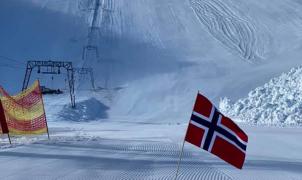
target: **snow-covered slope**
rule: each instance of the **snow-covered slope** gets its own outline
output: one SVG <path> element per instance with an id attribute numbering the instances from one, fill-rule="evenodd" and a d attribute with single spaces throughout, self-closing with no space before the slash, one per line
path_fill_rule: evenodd
<path id="1" fill-rule="evenodd" d="M 186 121 L 192 105 L 196 92 L 200 90 L 217 104 L 221 97 L 229 97 L 232 101 L 243 97 L 251 90 L 295 66 L 299 65 L 302 57 L 301 32 L 302 4 L 295 0 L 279 0 L 272 3 L 268 0 L 249 0 L 245 1 L 229 0 L 202 1 L 198 0 L 167 0 L 163 1 L 151 0 L 104 0 L 99 22 L 100 28 L 98 42 L 100 53 L 99 61 L 91 63 L 95 71 L 97 86 L 111 88 L 122 87 L 121 91 L 114 95 L 114 100 L 108 111 L 109 117 L 133 117 L 137 116 L 146 117 L 155 121 Z M 15 92 L 21 88 L 24 71 L 22 67 L 27 59 L 38 59 L 71 60 L 77 65 L 81 64 L 82 47 L 87 41 L 87 31 L 91 17 L 91 11 L 83 11 L 83 6 L 91 1 L 79 0 L 75 1 L 71 0 L 5 0 L 1 2 L 0 20 L 4 25 L 0 30 L 0 55 L 14 58 L 18 62 L 13 62 L 7 59 L 1 59 L 0 83 L 11 92 Z M 45 77 L 41 80 L 48 86 L 52 83 L 49 77 Z M 53 88 L 60 88 L 65 85 L 58 83 Z M 16 72 L 10 69 L 21 68 Z M 11 67 L 4 66 L 7 62 Z"/>
<path id="2" fill-rule="evenodd" d="M 196 94 L 198 89 L 217 104 L 222 97 L 228 97 L 236 104 L 228 103 L 226 98 L 221 108 L 229 115 L 251 122 L 276 124 L 283 123 L 292 124 L 301 123 L 300 87 L 302 68 L 297 68 L 267 83 L 271 79 L 300 64 L 302 56 L 302 22 L 302 3 L 298 0 L 106 0 L 101 0 L 100 27 L 97 40 L 100 53 L 100 60 L 88 62 L 94 67 L 97 87 L 108 87 L 94 92 L 76 89 L 77 109 L 71 109 L 68 94 L 44 96 L 46 112 L 50 135 L 50 140 L 45 136 L 12 137 L 13 145 L 9 145 L 6 134 L 0 137 L 0 159 L 1 179 L 7 180 L 30 179 L 107 179 L 163 179 L 174 179 L 179 153 Z M 69 60 L 76 66 L 83 63 L 81 59 L 82 50 L 87 41 L 87 32 L 92 13 L 88 10 L 94 0 L 0 0 L 0 85 L 12 92 L 17 92 L 21 88 L 26 60 L 38 59 Z M 301 180 L 302 158 L 301 127 L 252 127 L 240 124 L 249 136 L 246 162 L 242 170 L 237 170 L 210 154 L 186 143 L 182 162 L 180 168 L 179 179 L 244 180 L 292 179 Z M 55 74 L 53 82 L 49 76 L 42 76 L 35 73 L 33 78 L 40 78 L 43 84 L 52 88 L 61 88 L 65 86 Z M 253 89 L 266 83 L 264 87 L 258 88 L 250 94 L 248 98 L 242 99 Z M 88 81 L 83 78 L 81 82 Z"/>
<path id="3" fill-rule="evenodd" d="M 298 124 L 302 125 L 302 117 L 301 119 L 302 111 L 302 67 L 300 67 L 291 69 L 289 73 L 283 73 L 281 76 L 274 78 L 267 83 L 262 86 L 257 88 L 249 93 L 248 97 L 240 99 L 236 102 L 232 103 L 226 98 L 222 99 L 220 103 L 220 109 L 227 114 L 232 117 L 238 120 L 245 122 L 260 124 L 272 124 L 276 125 L 289 124 L 294 125 Z"/>
<path id="4" fill-rule="evenodd" d="M 264 46 L 268 34 L 264 34 L 265 27 L 261 27 L 261 24 L 254 22 L 254 20 L 244 13 L 240 7 L 236 7 L 231 4 L 218 0 L 205 1 L 201 0 L 191 0 L 192 7 L 201 23 L 207 28 L 210 34 L 222 43 L 228 48 L 233 51 L 238 53 L 242 58 L 247 60 L 254 61 L 258 60 L 262 58 L 266 47 Z"/>

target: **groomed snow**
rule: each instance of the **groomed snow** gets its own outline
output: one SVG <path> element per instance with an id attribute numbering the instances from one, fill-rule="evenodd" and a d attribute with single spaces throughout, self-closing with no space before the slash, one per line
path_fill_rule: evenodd
<path id="1" fill-rule="evenodd" d="M 96 85 L 102 89 L 96 92 L 84 91 L 77 84 L 76 93 L 77 109 L 70 109 L 68 94 L 44 97 L 51 140 L 47 140 L 47 136 L 21 137 L 12 137 L 13 145 L 9 145 L 5 135 L 1 136 L 0 143 L 0 180 L 39 179 L 87 180 L 94 179 L 114 180 L 125 179 L 174 179 L 180 148 L 198 89 L 217 105 L 222 97 L 228 97 L 233 104 L 224 99 L 220 107 L 222 111 L 238 120 L 249 136 L 246 162 L 243 170 L 238 170 L 206 152 L 186 143 L 179 179 L 254 180 L 302 179 L 302 147 L 301 143 L 302 131 L 296 124 L 301 124 L 300 99 L 300 83 L 301 68 L 297 68 L 267 83 L 271 79 L 292 68 L 301 64 L 302 36 L 302 3 L 297 0 L 243 0 L 104 0 L 104 12 L 99 14 L 101 21 L 99 45 L 101 57 L 100 62 L 90 62 L 95 71 Z M 91 13 L 78 8 L 78 3 L 83 0 L 0 0 L 0 7 L 0 84 L 11 93 L 20 91 L 27 60 L 71 60 L 76 67 L 81 63 L 82 49 L 87 40 L 87 31 Z M 43 85 L 53 88 L 64 88 L 64 77 L 54 76 L 54 82 L 49 76 L 33 73 L 33 79 L 39 78 Z M 292 127 L 249 126 L 248 124 L 292 124 Z M 267 85 L 256 90 L 247 98 L 243 99 L 251 90 L 266 83 Z M 86 78 L 76 82 L 81 84 L 90 83 Z"/>
<path id="2" fill-rule="evenodd" d="M 20 138 L 12 137 L 13 145 L 9 145 L 6 138 L 1 138 L 0 162 L 1 166 L 1 180 L 17 180 L 21 179 L 28 180 L 37 179 L 49 180 L 53 179 L 64 180 L 146 180 L 152 179 L 165 180 L 173 179 L 176 171 L 179 152 L 187 124 L 176 124 L 135 122 L 130 119 L 111 119 L 110 122 L 97 121 L 72 123 L 68 122 L 57 122 L 49 121 L 51 139 L 48 141 L 46 136 Z M 242 170 L 236 169 L 210 154 L 189 144 L 185 144 L 183 160 L 180 169 L 179 180 L 196 180 L 200 179 L 219 180 L 282 180 L 287 179 L 302 180 L 302 158 L 301 154 L 302 146 L 300 142 L 301 128 L 255 127 L 243 126 L 244 130 L 249 134 L 249 141 L 246 161 Z"/>

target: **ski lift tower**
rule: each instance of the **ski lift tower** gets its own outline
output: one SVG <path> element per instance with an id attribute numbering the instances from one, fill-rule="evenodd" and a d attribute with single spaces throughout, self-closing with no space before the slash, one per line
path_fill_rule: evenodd
<path id="1" fill-rule="evenodd" d="M 90 80 L 91 84 L 93 90 L 95 90 L 95 84 L 93 70 L 92 68 L 74 68 L 73 70 L 75 71 L 73 72 L 79 75 L 87 75 L 85 76 L 89 75 L 90 76 Z"/>
<path id="2" fill-rule="evenodd" d="M 64 61 L 54 61 L 48 60 L 50 61 L 28 61 L 27 64 L 26 71 L 23 83 L 22 90 L 25 90 L 28 86 L 30 80 L 31 74 L 33 69 L 36 68 L 38 69 L 37 73 L 48 74 L 52 75 L 55 74 L 61 74 L 61 70 L 62 68 L 66 70 L 67 72 L 67 77 L 68 81 L 69 89 L 71 104 L 72 108 L 75 108 L 75 102 L 74 83 L 74 70 L 72 64 L 72 62 Z"/>
<path id="3" fill-rule="evenodd" d="M 87 74 L 89 73 L 91 77 L 91 83 L 94 90 L 95 88 L 94 79 L 92 70 L 95 62 L 99 62 L 100 60 L 99 43 L 100 27 L 101 26 L 106 27 L 106 22 L 107 24 L 110 19 L 110 15 L 108 13 L 113 12 L 112 7 L 113 5 L 111 1 L 103 0 L 80 0 L 78 5 L 80 10 L 90 13 L 88 17 L 92 17 L 88 31 L 87 41 L 86 45 L 84 45 L 82 52 L 82 63 L 83 61 L 82 69 L 78 69 L 76 70 L 78 74 Z"/>
<path id="4" fill-rule="evenodd" d="M 97 37 L 99 33 L 99 28 L 98 24 L 100 8 L 101 4 L 100 0 L 86 0 L 82 1 L 79 1 L 83 4 L 79 4 L 81 10 L 88 11 L 93 11 L 92 19 L 91 24 L 88 31 L 88 38 L 87 43 L 83 48 L 82 56 L 82 60 L 85 62 L 89 56 L 89 55 L 94 56 L 97 58 L 95 59 L 99 59 L 99 52 L 97 42 L 96 44 Z M 85 4 L 82 2 L 86 2 L 86 4 Z"/>

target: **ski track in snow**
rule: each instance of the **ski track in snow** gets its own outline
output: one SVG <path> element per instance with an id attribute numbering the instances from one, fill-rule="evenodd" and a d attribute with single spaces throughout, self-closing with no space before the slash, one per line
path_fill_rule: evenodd
<path id="1" fill-rule="evenodd" d="M 242 15 L 238 15 L 225 3 L 219 0 L 190 0 L 193 9 L 196 15 L 202 24 L 206 26 L 210 33 L 219 41 L 227 47 L 232 50 L 240 54 L 245 60 L 252 61 L 256 59 L 261 58 L 261 49 L 258 48 L 262 46 L 261 45 L 257 36 L 257 31 L 256 27 L 253 22 L 249 19 L 243 19 Z"/>
<path id="2" fill-rule="evenodd" d="M 80 180 L 94 179 L 117 180 L 130 180 L 151 179 L 166 180 L 174 178 L 179 157 L 180 141 L 183 137 L 185 125 L 152 124 L 136 122 L 132 119 L 113 119 L 109 122 L 84 122 L 76 123 L 55 121 L 54 116 L 50 116 L 53 121 L 49 121 L 51 137 L 50 142 L 43 136 L 13 138 L 13 146 L 9 145 L 7 139 L 0 139 L 1 148 L 0 161 L 2 172 L 1 179 L 8 180 L 16 180 L 21 178 L 25 180 L 39 179 Z M 236 169 L 198 148 L 186 143 L 178 179 L 183 180 L 191 179 L 196 180 L 200 179 L 223 180 L 236 180 L 289 179 L 298 180 L 301 175 L 299 170 L 302 166 L 302 162 L 299 153 L 302 146 L 296 143 L 301 134 L 299 129 L 268 129 L 251 128 L 248 132 L 250 139 L 247 159 L 243 170 Z M 54 106 L 60 106 L 64 103 L 63 98 L 68 100 L 67 95 L 56 98 L 59 104 L 51 102 L 52 96 L 46 96 L 45 101 L 51 114 L 55 114 Z M 282 150 L 276 150 L 280 142 L 288 142 L 288 147 L 284 146 Z M 279 155 L 288 153 L 293 155 Z M 281 140 L 276 139 L 276 134 Z"/>
<path id="3" fill-rule="evenodd" d="M 179 147 L 177 144 L 152 142 L 125 142 L 117 140 L 93 140 L 88 144 L 69 141 L 58 143 L 58 139 L 54 138 L 49 142 L 36 142 L 30 146 L 20 147 L 8 152 L 3 152 L 0 156 L 0 162 L 7 160 L 2 157 L 18 157 L 10 160 L 9 166 L 17 163 L 21 166 L 16 167 L 17 174 L 10 174 L 4 173 L 2 177 L 6 180 L 17 179 L 22 175 L 31 174 L 33 176 L 24 176 L 24 179 L 51 179 L 74 180 L 90 179 L 123 180 L 130 180 L 152 179 L 165 180 L 172 179 L 175 175 L 177 161 L 179 154 Z M 227 180 L 233 179 L 226 174 L 214 167 L 210 167 L 205 163 L 198 161 L 198 158 L 194 157 L 190 151 L 184 153 L 178 179 L 204 179 Z M 49 169 L 55 168 L 61 160 L 64 160 L 62 168 L 54 174 L 46 171 L 43 175 L 38 172 L 47 167 Z M 73 165 L 64 166 L 65 161 L 79 161 L 83 167 L 73 167 Z M 27 158 L 32 159 L 31 167 L 23 166 Z M 19 150 L 19 148 L 35 148 L 34 152 L 30 151 Z M 46 159 L 42 162 L 36 161 L 37 158 Z M 116 169 L 114 174 L 111 169 Z M 111 170 L 106 170 L 108 168 Z"/>
<path id="4" fill-rule="evenodd" d="M 101 136 L 89 131 L 64 128 L 60 127 L 51 129 L 52 132 L 50 141 L 46 141 L 46 136 L 42 137 L 35 137 L 33 141 L 27 144 L 23 144 L 32 138 L 23 138 L 19 140 L 13 137 L 14 147 L 2 149 L 0 155 L 0 160 L 2 172 L 1 179 L 8 180 L 15 180 L 21 178 L 25 180 L 39 179 L 80 180 L 94 179 L 117 180 L 139 180 L 143 179 L 164 180 L 174 179 L 179 156 L 180 142 L 177 143 L 164 138 L 144 137 L 136 137 L 142 139 L 137 139 L 128 137 L 122 140 L 114 138 L 110 138 L 114 133 L 121 134 L 128 134 L 128 132 L 119 132 L 110 125 L 106 134 L 106 124 L 99 124 L 99 126 L 105 129 L 96 131 L 105 135 Z M 258 144 L 260 149 L 272 146 L 277 146 L 267 144 L 268 140 L 266 134 L 271 134 L 270 140 L 275 138 L 276 133 L 281 133 L 281 138 L 291 129 L 275 129 L 272 131 L 268 128 L 261 130 L 258 128 L 253 128 L 248 132 L 252 132 L 248 158 L 242 171 L 236 169 L 196 147 L 186 144 L 178 179 L 183 180 L 196 180 L 200 179 L 221 180 L 257 180 L 284 179 L 301 180 L 301 175 L 300 168 L 302 167 L 301 160 L 297 159 L 293 159 L 287 155 L 279 158 L 275 157 L 262 157 L 254 151 Z M 157 129 L 157 126 L 144 125 L 136 127 L 137 130 L 149 127 Z M 296 133 L 292 134 L 291 138 L 299 135 L 299 129 L 294 129 Z M 0 145 L 8 144 L 7 139 L 3 139 Z M 259 140 L 259 137 L 264 137 L 264 141 Z M 275 150 L 267 150 L 274 154 Z M 170 127 L 171 130 L 175 130 L 175 127 Z M 265 142 L 267 145 L 261 145 Z M 301 146 L 292 146 L 292 148 Z M 298 150 L 293 153 L 298 153 Z M 133 124 L 130 126 L 137 126 Z"/>
<path id="5" fill-rule="evenodd" d="M 119 123 L 118 128 L 114 129 L 115 122 L 108 127 L 101 123 L 93 127 L 89 126 L 86 132 L 68 129 L 73 127 L 74 122 L 58 122 L 57 114 L 68 101 L 68 97 L 61 97 L 47 103 L 47 117 L 52 120 L 49 124 L 67 128 L 58 136 L 50 125 L 51 141 L 46 141 L 36 138 L 14 138 L 13 142 L 17 145 L 9 146 L 6 139 L 1 139 L 0 163 L 1 167 L 1 179 L 8 180 L 25 179 L 55 179 L 72 180 L 103 179 L 108 180 L 127 179 L 158 179 L 163 180 L 174 179 L 179 152 L 179 144 L 164 141 L 159 138 L 166 139 L 184 134 L 183 130 L 178 132 L 174 127 L 152 127 L 152 124 L 135 127 L 140 123 L 135 124 L 133 119 L 129 118 L 129 122 L 134 124 Z M 249 143 L 247 161 L 243 170 L 232 169 L 229 165 L 201 150 L 195 147 L 187 146 L 185 150 L 183 159 L 180 169 L 179 179 L 185 180 L 190 179 L 206 179 L 217 180 L 242 179 L 246 180 L 273 179 L 289 179 L 302 180 L 301 172 L 302 162 L 300 154 L 301 150 L 299 139 L 302 131 L 292 134 L 279 130 L 273 133 L 266 130 L 259 135 L 257 131 Z M 252 61 L 261 58 L 263 47 L 258 34 L 257 24 L 247 17 L 237 13 L 226 1 L 218 0 L 190 0 L 192 8 L 200 22 L 207 28 L 211 35 L 231 50 L 241 55 L 245 60 Z M 158 13 L 151 8 L 155 1 L 139 0 L 135 1 L 104 0 L 103 14 L 100 14 L 100 33 L 109 37 L 124 34 L 135 37 L 145 37 L 142 39 L 159 47 L 164 47 L 162 40 L 165 36 L 161 34 L 162 27 L 156 26 L 158 22 L 156 18 L 145 18 L 154 16 Z M 177 10 L 173 3 L 178 1 L 171 1 L 170 5 L 163 7 L 168 7 L 166 13 L 170 23 L 184 31 L 187 27 L 182 24 L 182 19 L 178 17 Z M 74 9 L 72 0 L 67 7 L 63 1 L 57 0 L 58 4 L 50 9 L 60 9 L 63 5 L 62 11 L 67 12 Z M 114 95 L 103 92 L 100 96 L 109 96 L 101 99 L 108 101 L 105 105 L 110 104 Z M 93 131 L 102 134 L 86 138 L 85 134 Z M 79 122 L 80 128 L 86 128 L 86 122 Z M 43 7 L 47 6 L 52 1 L 46 0 Z M 114 135 L 113 139 L 101 139 L 105 136 L 110 137 Z M 83 103 L 83 109 L 90 105 Z M 165 136 L 160 133 L 172 132 Z M 253 132 L 259 128 L 254 128 L 249 132 Z M 140 137 L 141 141 L 133 140 Z M 77 96 L 77 103 L 81 100 Z M 160 23 L 165 25 L 166 20 Z M 138 27 L 139 23 L 144 27 Z M 114 121 L 113 118 L 106 121 Z M 142 13 L 142 17 L 137 16 Z"/>

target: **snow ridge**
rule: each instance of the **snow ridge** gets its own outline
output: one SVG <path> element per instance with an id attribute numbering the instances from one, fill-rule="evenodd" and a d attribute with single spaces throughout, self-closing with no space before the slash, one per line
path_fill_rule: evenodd
<path id="1" fill-rule="evenodd" d="M 209 32 L 219 41 L 227 47 L 240 55 L 244 59 L 249 61 L 253 61 L 262 57 L 263 51 L 260 47 L 262 47 L 261 43 L 257 37 L 258 32 L 255 23 L 250 19 L 241 14 L 236 13 L 233 9 L 226 4 L 219 0 L 191 0 L 192 9 L 193 9 L 196 15 L 202 24 L 205 25 Z"/>
<path id="2" fill-rule="evenodd" d="M 291 69 L 289 73 L 284 73 L 280 76 L 272 79 L 261 87 L 259 87 L 249 93 L 248 97 L 241 99 L 234 103 L 231 103 L 229 99 L 227 98 L 222 99 L 219 106 L 221 111 L 233 118 L 242 121 L 254 124 L 282 125 L 302 125 L 302 67 L 301 65 L 300 67 Z"/>

